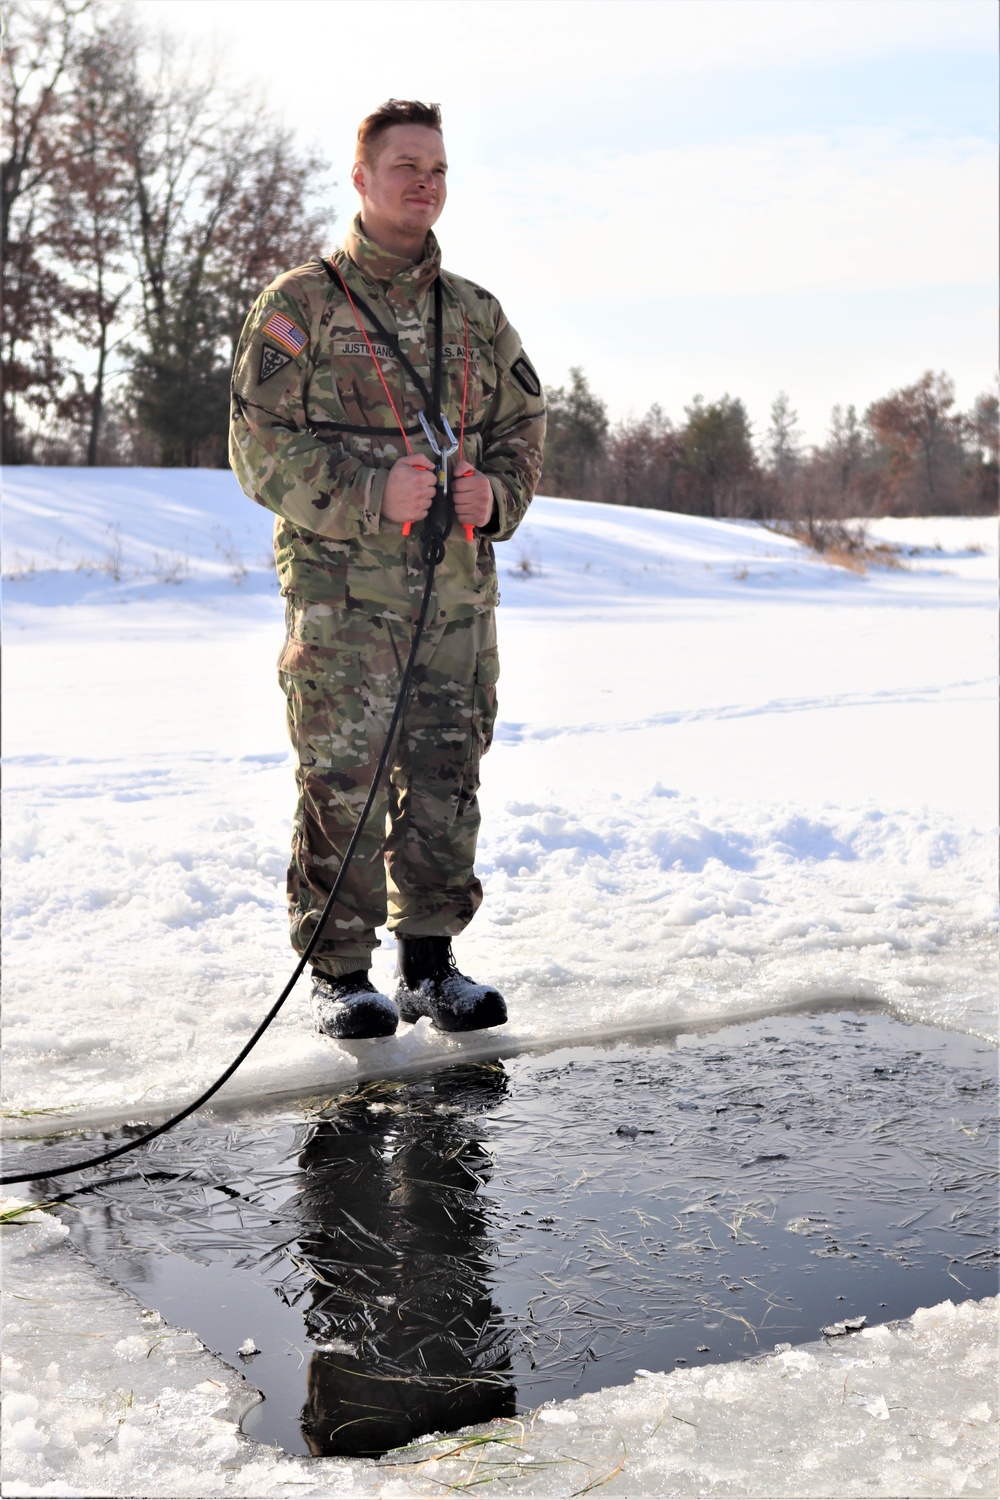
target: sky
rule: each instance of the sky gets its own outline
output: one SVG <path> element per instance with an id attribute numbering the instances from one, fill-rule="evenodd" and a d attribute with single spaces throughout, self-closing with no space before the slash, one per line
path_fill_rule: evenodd
<path id="1" fill-rule="evenodd" d="M 952 375 L 961 406 L 995 383 L 997 368 L 997 7 L 989 0 L 514 0 L 136 0 L 139 17 L 183 37 L 192 57 L 291 125 L 330 159 L 331 244 L 338 242 L 357 206 L 349 178 L 357 121 L 389 95 L 440 102 L 450 163 L 450 198 L 437 228 L 446 267 L 478 281 L 499 297 L 546 384 L 559 386 L 579 364 L 615 419 L 658 403 L 676 421 L 694 395 L 742 397 L 760 436 L 777 391 L 788 391 L 807 441 L 822 440 L 833 403 L 864 405 L 932 368 Z"/>

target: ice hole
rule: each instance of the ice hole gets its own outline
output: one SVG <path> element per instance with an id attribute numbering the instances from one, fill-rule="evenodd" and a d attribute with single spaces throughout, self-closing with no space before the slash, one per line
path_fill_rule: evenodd
<path id="1" fill-rule="evenodd" d="M 982 1041 L 867 1013 L 786 1016 L 670 1038 L 561 1049 L 353 1086 L 333 1099 L 236 1119 L 208 1115 L 190 1120 L 139 1154 L 88 1176 L 60 1207 L 77 1247 L 96 1265 L 171 1323 L 192 1329 L 266 1397 L 243 1420 L 247 1434 L 296 1454 L 381 1454 L 429 1432 L 447 1431 L 633 1379 L 637 1372 L 757 1356 L 818 1337 L 824 1328 L 905 1317 L 918 1307 L 996 1293 L 996 1052 Z"/>

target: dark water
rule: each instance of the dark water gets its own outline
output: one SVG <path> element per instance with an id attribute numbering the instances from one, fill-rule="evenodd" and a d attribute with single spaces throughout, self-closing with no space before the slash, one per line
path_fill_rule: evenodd
<path id="1" fill-rule="evenodd" d="M 728 1360 L 815 1338 L 834 1321 L 864 1314 L 871 1323 L 908 1315 L 918 1306 L 996 1293 L 996 1050 L 981 1042 L 872 1014 L 781 1017 L 670 1040 L 570 1049 L 358 1086 L 316 1109 L 229 1121 L 193 1119 L 124 1163 L 88 1175 L 84 1191 L 68 1194 L 61 1210 L 79 1248 L 119 1283 L 240 1367 L 239 1346 L 250 1337 L 261 1350 L 241 1366 L 266 1398 L 243 1422 L 251 1436 L 298 1453 L 379 1453 L 429 1431 L 451 1429 L 633 1379 L 636 1370 Z"/>

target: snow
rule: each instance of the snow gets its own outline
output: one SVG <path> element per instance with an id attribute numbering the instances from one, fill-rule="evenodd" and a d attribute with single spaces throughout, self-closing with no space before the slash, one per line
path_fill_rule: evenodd
<path id="1" fill-rule="evenodd" d="M 455 947 L 462 970 L 500 985 L 511 1009 L 502 1050 L 762 1013 L 835 998 L 880 1001 L 904 1017 L 995 1037 L 995 525 L 972 518 L 884 519 L 869 534 L 900 548 L 899 567 L 854 574 L 759 526 L 541 498 L 500 558 L 501 718 L 483 776 L 483 912 Z M 282 887 L 294 782 L 273 664 L 282 640 L 282 609 L 269 560 L 270 516 L 245 501 L 230 474 L 210 471 L 11 469 L 4 474 L 5 757 L 5 1111 L 18 1134 L 153 1116 L 205 1086 L 236 1052 L 290 972 Z M 516 1463 L 569 1449 L 602 1477 L 629 1452 L 608 1493 L 947 1494 L 986 1488 L 996 1402 L 975 1361 L 991 1348 L 987 1304 L 965 1304 L 894 1332 L 875 1328 L 756 1364 L 677 1372 L 566 1405 L 577 1422 L 539 1417 Z M 6 1493 L 272 1494 L 278 1482 L 328 1494 L 440 1492 L 459 1460 L 394 1478 L 384 1467 L 264 1457 L 211 1412 L 241 1389 L 241 1379 L 173 1329 L 151 1350 L 134 1306 L 33 1225 L 2 1232 L 27 1243 L 24 1276 L 55 1302 L 51 1334 L 10 1378 L 39 1409 L 15 1407 Z M 382 1043 L 337 1045 L 312 1033 L 304 984 L 226 1091 L 233 1101 L 496 1050 L 497 1038 L 439 1037 L 424 1020 Z M 552 1468 L 533 1475 L 534 1493 L 566 1493 L 592 1481 Z M 376 956 L 375 979 L 388 984 L 395 956 L 389 939 Z M 56 1338 L 67 1312 L 95 1338 Z M 112 1392 L 128 1387 L 133 1403 L 117 1416 Z M 926 1416 L 900 1417 L 900 1400 Z"/>
<path id="2" fill-rule="evenodd" d="M 595 1483 L 607 1494 L 634 1496 L 941 1496 L 997 1493 L 995 1352 L 997 1299 L 923 1309 L 910 1320 L 791 1350 L 786 1344 L 756 1361 L 664 1373 L 639 1371 L 631 1384 L 544 1406 L 521 1422 L 499 1421 L 471 1431 L 495 1440 L 469 1448 L 466 1436 L 437 1438 L 380 1461 L 293 1458 L 242 1437 L 237 1424 L 253 1400 L 251 1385 L 185 1331 L 171 1328 L 93 1272 L 64 1242 L 65 1226 L 36 1211 L 31 1224 L 3 1230 L 8 1322 L 5 1330 L 4 1497 L 35 1495 L 171 1496 L 300 1494 L 335 1497 L 441 1495 L 451 1486 L 490 1482 L 490 1493 L 567 1496 Z"/>
<path id="3" fill-rule="evenodd" d="M 855 574 L 828 564 L 789 539 L 746 524 L 542 499 L 501 556 L 501 721 L 485 771 L 481 857 L 487 904 L 456 950 L 463 971 L 499 983 L 511 1006 L 505 1042 L 517 1045 L 671 1021 L 753 1013 L 815 996 L 880 998 L 913 1018 L 994 1035 L 993 525 L 964 518 L 879 523 L 908 552 L 906 568 Z M 57 1110 L 91 1122 L 178 1103 L 216 1075 L 263 1012 L 290 969 L 282 897 L 293 780 L 280 695 L 271 668 L 282 639 L 281 604 L 266 556 L 270 522 L 222 471 L 8 470 L 4 489 L 6 814 L 5 1095 L 8 1110 Z M 311 1032 L 304 984 L 228 1090 L 233 1098 L 325 1083 L 366 1069 L 374 1049 L 334 1045 Z M 418 1025 L 374 1050 L 379 1070 L 468 1048 Z M 171 554 L 183 562 L 182 582 L 164 582 L 155 560 Z M 394 958 L 390 939 L 376 956 L 375 979 L 389 984 Z M 121 541 L 113 572 L 94 571 L 110 534 Z M 245 577 L 220 560 L 219 537 L 238 551 Z"/>

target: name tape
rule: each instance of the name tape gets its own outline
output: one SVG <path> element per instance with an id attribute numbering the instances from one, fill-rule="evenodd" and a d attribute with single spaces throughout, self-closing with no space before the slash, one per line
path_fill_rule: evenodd
<path id="1" fill-rule="evenodd" d="M 333 354 L 338 357 L 371 357 L 368 344 L 360 340 L 339 339 L 333 342 L 332 349 Z M 378 360 L 396 360 L 396 354 L 390 346 L 373 340 L 370 348 Z M 445 344 L 442 349 L 443 358 L 450 360 L 465 360 L 466 353 L 464 345 Z M 477 364 L 479 359 L 480 351 L 472 348 L 469 355 L 470 363 Z"/>

